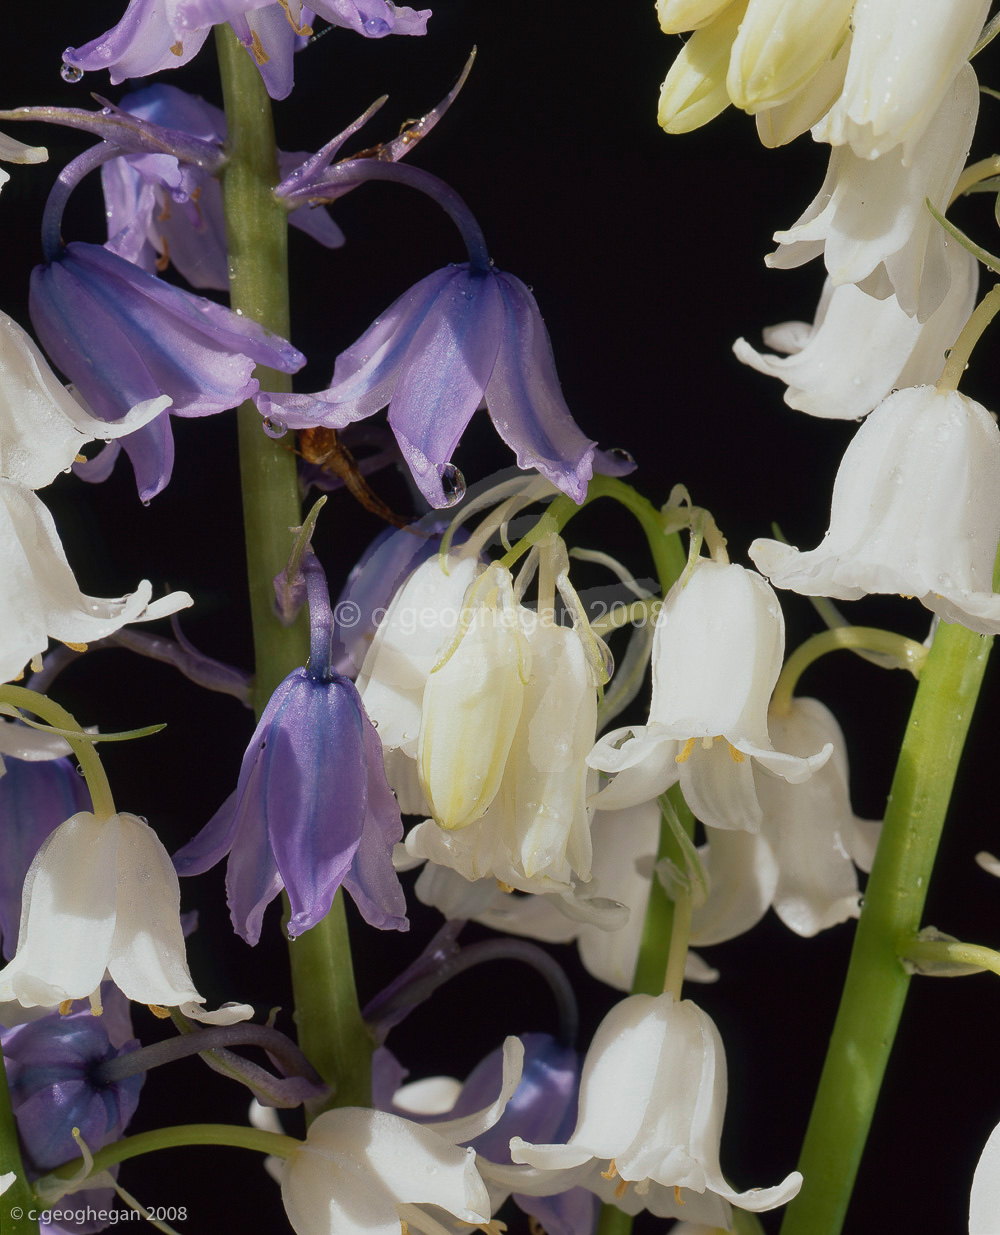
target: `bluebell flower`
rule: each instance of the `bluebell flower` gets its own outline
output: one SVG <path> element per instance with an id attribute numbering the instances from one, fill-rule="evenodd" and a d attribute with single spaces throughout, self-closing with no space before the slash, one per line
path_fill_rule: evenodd
<path id="1" fill-rule="evenodd" d="M 227 291 L 229 286 L 227 251 L 221 187 L 212 170 L 182 162 L 167 153 L 146 152 L 127 155 L 105 163 L 101 170 L 109 237 L 106 247 L 152 274 L 169 260 L 193 287 Z M 158 83 L 123 97 L 117 110 L 168 130 L 181 132 L 208 143 L 223 144 L 227 132 L 224 112 L 198 97 L 173 86 Z M 345 236 L 323 208 L 295 210 L 288 221 L 328 248 L 343 245 Z M 308 157 L 304 153 L 278 152 L 280 175 L 287 176 Z"/>
<path id="2" fill-rule="evenodd" d="M 308 667 L 296 669 L 275 689 L 246 751 L 236 790 L 200 833 L 173 857 L 180 875 L 201 874 L 227 855 L 227 897 L 235 930 L 250 944 L 258 943 L 264 910 L 284 887 L 291 904 L 288 935 L 295 937 L 317 924 L 329 911 L 338 888 L 343 885 L 368 923 L 383 929 L 408 929 L 403 892 L 392 864 L 392 848 L 402 837 L 401 813 L 384 776 L 381 743 L 352 682 L 334 672 L 331 665 L 331 610 L 322 571 L 312 554 L 307 554 L 303 570 L 309 595 L 311 627 L 311 653 Z"/>
<path id="3" fill-rule="evenodd" d="M 357 341 L 337 357 L 331 387 L 314 395 L 260 395 L 256 402 L 261 413 L 294 428 L 321 425 L 339 430 L 389 405 L 388 420 L 421 493 L 433 507 L 448 506 L 455 494 L 446 486 L 455 473 L 450 459 L 472 415 L 484 401 L 498 433 L 516 453 L 518 467 L 536 470 L 578 502 L 582 502 L 594 468 L 595 444 L 577 427 L 561 393 L 548 333 L 532 293 L 522 281 L 489 265 L 467 263 L 448 267 L 428 276 L 393 303 Z"/>
<path id="4" fill-rule="evenodd" d="M 257 363 L 285 372 L 295 372 L 306 359 L 287 342 L 241 315 L 163 282 L 98 245 L 72 242 L 47 265 L 36 267 L 31 276 L 30 311 L 35 330 L 52 360 L 74 384 L 95 415 L 106 421 L 118 420 L 134 406 L 164 395 L 171 397 L 173 414 L 200 417 L 234 407 L 257 392 L 260 384 L 251 376 Z M 132 462 L 141 498 L 146 501 L 167 485 L 173 466 L 173 440 L 168 416 L 162 414 L 122 442 Z"/>
<path id="5" fill-rule="evenodd" d="M 199 52 L 213 25 L 227 22 L 255 62 L 272 99 L 287 97 L 293 85 L 293 54 L 306 44 L 316 14 L 332 25 L 349 28 L 368 38 L 380 38 L 390 34 L 424 35 L 430 10 L 418 11 L 383 0 L 314 0 L 315 10 L 303 6 L 300 0 L 260 5 L 254 0 L 131 0 L 118 25 L 80 48 L 67 48 L 63 54 L 64 74 L 76 79 L 85 71 L 110 70 L 112 84 L 185 65 Z"/>

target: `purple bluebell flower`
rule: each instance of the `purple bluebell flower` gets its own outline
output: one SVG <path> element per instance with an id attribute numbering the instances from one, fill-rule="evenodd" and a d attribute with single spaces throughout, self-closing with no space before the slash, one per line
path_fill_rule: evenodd
<path id="1" fill-rule="evenodd" d="M 109 237 L 106 247 L 152 274 L 168 259 L 193 287 L 228 291 L 228 262 L 221 187 L 211 171 L 179 161 L 167 153 L 148 152 L 128 155 L 106 162 L 101 168 Z M 167 130 L 182 132 L 207 143 L 222 144 L 226 136 L 225 113 L 200 98 L 172 86 L 159 83 L 125 96 L 119 104 L 119 111 Z M 289 221 L 323 245 L 332 249 L 345 243 L 343 234 L 324 208 L 297 210 Z M 303 153 L 278 152 L 281 176 L 290 175 L 308 156 Z"/>
<path id="2" fill-rule="evenodd" d="M 311 651 L 308 667 L 295 670 L 276 689 L 264 711 L 244 758 L 236 791 L 195 838 L 174 855 L 175 866 L 181 875 L 201 874 L 228 854 L 227 897 L 235 930 L 250 944 L 258 942 L 264 910 L 284 887 L 292 908 L 287 932 L 295 938 L 325 917 L 341 884 L 369 923 L 382 929 L 408 929 L 403 892 L 392 864 L 392 848 L 403 836 L 399 809 L 385 778 L 380 741 L 352 682 L 333 671 L 331 661 L 331 610 L 324 576 L 311 552 L 302 562 L 310 603 Z"/>
<path id="3" fill-rule="evenodd" d="M 576 501 L 582 502 L 593 471 L 595 445 L 576 425 L 561 393 L 549 338 L 533 295 L 518 278 L 495 269 L 466 263 L 434 272 L 402 296 L 353 344 L 336 358 L 332 386 L 314 395 L 261 395 L 256 402 L 261 413 L 294 428 L 320 425 L 340 429 L 389 405 L 388 420 L 422 494 L 433 507 L 450 505 L 455 495 L 445 487 L 455 472 L 450 459 L 472 415 L 484 400 L 498 433 L 516 453 L 518 467 L 536 469 Z"/>
<path id="4" fill-rule="evenodd" d="M 306 359 L 290 344 L 250 320 L 208 300 L 169 285 L 98 245 L 72 242 L 31 275 L 30 312 L 37 333 L 52 360 L 75 385 L 96 416 L 107 421 L 119 420 L 131 407 L 166 394 L 173 400 L 172 413 L 186 416 L 207 415 L 234 407 L 257 392 L 260 384 L 251 375 L 258 362 L 287 373 L 296 371 Z M 173 464 L 173 442 L 168 415 L 161 415 L 122 441 L 132 461 L 141 498 L 147 501 L 168 484 Z"/>
<path id="5" fill-rule="evenodd" d="M 18 759 L 8 754 L 4 758 L 6 772 L 0 778 L 0 940 L 4 959 L 11 960 L 16 950 L 21 912 L 21 893 L 27 871 L 42 842 L 65 820 L 80 811 L 90 809 L 91 803 L 86 784 L 69 757 Z M 6 722 L 3 729 L 16 727 Z"/>
<path id="6" fill-rule="evenodd" d="M 118 25 L 80 48 L 67 48 L 63 54 L 64 76 L 76 80 L 86 71 L 109 70 L 114 85 L 132 77 L 143 77 L 188 63 L 201 48 L 213 25 L 228 22 L 256 64 L 272 99 L 286 98 L 293 85 L 293 53 L 306 45 L 316 14 L 332 25 L 349 28 L 368 38 L 380 38 L 389 34 L 424 35 L 430 10 L 418 11 L 383 0 L 315 0 L 315 12 L 297 0 L 260 6 L 253 0 L 132 0 Z"/>

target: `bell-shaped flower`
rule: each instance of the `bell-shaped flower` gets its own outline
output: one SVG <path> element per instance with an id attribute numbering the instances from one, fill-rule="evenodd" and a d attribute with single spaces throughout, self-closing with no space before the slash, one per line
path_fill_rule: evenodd
<path id="1" fill-rule="evenodd" d="M 604 736 L 588 758 L 589 765 L 616 776 L 595 801 L 601 809 L 621 808 L 654 798 L 678 781 L 691 810 L 708 826 L 758 831 L 762 816 L 754 781 L 754 763 L 793 784 L 806 780 L 830 758 L 830 744 L 805 757 L 776 750 L 768 734 L 767 709 L 781 667 L 784 648 L 784 623 L 776 597 L 765 579 L 739 566 L 703 559 L 671 589 L 658 615 L 652 654 L 652 697 L 648 726 L 619 729 Z"/>
<path id="2" fill-rule="evenodd" d="M 455 501 L 456 471 L 450 460 L 472 416 L 484 400 L 499 436 L 515 451 L 520 469 L 534 468 L 579 503 L 593 472 L 595 445 L 576 425 L 562 396 L 548 335 L 533 295 L 519 279 L 489 266 L 478 268 L 467 263 L 440 270 L 426 278 L 392 304 L 360 338 L 337 357 L 331 387 L 314 395 L 261 394 L 256 401 L 261 413 L 292 428 L 324 426 L 340 429 L 389 405 L 388 420 L 418 486 L 431 506 L 444 507 Z"/>
<path id="3" fill-rule="evenodd" d="M 661 30 L 667 34 L 683 32 L 700 28 L 715 19 L 730 2 L 730 0 L 657 0 L 656 10 Z"/>
<path id="4" fill-rule="evenodd" d="M 179 885 L 170 859 L 154 831 L 139 817 L 120 813 L 101 820 L 89 812 L 79 812 L 54 829 L 38 851 L 25 879 L 19 939 L 15 956 L 0 972 L 0 1003 L 16 1000 L 24 1008 L 55 1008 L 79 998 L 89 998 L 100 1007 L 99 987 L 106 973 L 127 998 L 151 1005 L 180 1007 L 188 1016 L 227 1022 L 251 1015 L 253 1010 L 241 1005 L 206 1014 L 200 1007 L 205 1000 L 195 989 L 187 965 L 179 909 Z"/>
<path id="5" fill-rule="evenodd" d="M 287 342 L 243 316 L 166 283 L 102 247 L 73 242 L 47 265 L 36 267 L 31 276 L 30 312 L 38 335 L 55 364 L 72 380 L 95 415 L 106 421 L 118 421 L 133 407 L 167 395 L 174 414 L 200 417 L 234 407 L 257 392 L 260 383 L 251 375 L 258 362 L 283 372 L 295 372 L 306 359 Z M 123 446 L 132 460 L 141 497 L 146 501 L 167 485 L 173 465 L 173 443 L 168 416 L 162 415 L 124 440 Z"/>
<path id="6" fill-rule="evenodd" d="M 511 1142 L 511 1159 L 545 1174 L 562 1173 L 568 1182 L 584 1186 L 632 1214 L 645 1207 L 658 1217 L 679 1217 L 728 1230 L 731 1226 L 730 1204 L 759 1213 L 785 1203 L 798 1193 L 803 1177 L 794 1171 L 775 1187 L 738 1192 L 726 1182 L 718 1159 L 727 1090 L 726 1062 L 722 1044 L 713 1021 L 691 1001 L 676 1002 L 668 992 L 657 997 L 636 994 L 618 1003 L 600 1024 L 584 1061 L 576 1126 L 564 1143 L 533 1144 L 515 1136 Z"/>
<path id="7" fill-rule="evenodd" d="M 384 1111 L 346 1107 L 322 1113 L 311 1123 L 305 1141 L 281 1166 L 282 1201 L 296 1235 L 326 1235 L 335 1230 L 341 1235 L 399 1235 L 400 1223 L 422 1235 L 441 1235 L 440 1219 L 425 1214 L 422 1205 L 437 1206 L 458 1223 L 477 1227 L 490 1223 L 491 1198 L 476 1168 L 476 1150 L 461 1146 L 495 1126 L 520 1082 L 523 1050 L 518 1039 L 508 1038 L 504 1046 L 503 1075 L 499 1096 L 482 1110 L 458 1118 L 423 1124 Z"/>
<path id="8" fill-rule="evenodd" d="M 822 254 L 833 284 L 855 283 L 880 300 L 894 293 L 901 309 L 923 321 L 944 301 L 950 278 L 947 235 L 925 207 L 928 199 L 940 212 L 945 210 L 968 154 L 978 110 L 979 92 L 974 70 L 966 64 L 960 71 L 904 164 L 902 144 L 874 159 L 863 158 L 846 145 L 833 147 L 825 180 L 813 202 L 790 229 L 774 233 L 780 248 L 766 259 L 771 267 L 792 268 Z"/>
<path id="9" fill-rule="evenodd" d="M 1000 1228 L 1000 1125 L 991 1132 L 976 1167 L 971 1190 L 969 1218 L 969 1235 L 990 1235 Z"/>
<path id="10" fill-rule="evenodd" d="M 138 1046 L 134 1040 L 117 1047 L 110 1041 L 104 1019 L 93 1016 L 88 1008 L 65 1015 L 54 1013 L 2 1032 L 2 1049 L 20 1141 L 25 1152 L 30 1173 L 38 1175 L 76 1157 L 80 1151 L 71 1131 L 76 1128 L 91 1152 L 121 1136 L 135 1112 L 144 1076 L 141 1072 L 125 1079 L 102 1084 L 93 1074 L 101 1064 Z"/>
<path id="11" fill-rule="evenodd" d="M 731 53 L 726 88 L 735 106 L 752 113 L 786 102 L 809 82 L 829 59 L 848 32 L 854 0 L 750 0 Z"/>
<path id="12" fill-rule="evenodd" d="M 774 148 L 787 144 L 813 127 L 829 110 L 841 93 L 845 79 L 851 44 L 851 35 L 849 31 L 834 52 L 788 101 L 756 111 L 756 126 L 759 140 L 765 147 Z"/>
<path id="13" fill-rule="evenodd" d="M 84 445 L 93 440 L 119 438 L 135 431 L 158 415 L 171 401 L 164 395 L 139 404 L 112 425 L 90 415 L 62 385 L 29 335 L 12 319 L 0 313 L 0 477 L 31 489 L 43 488 L 71 466 Z"/>
<path id="14" fill-rule="evenodd" d="M 265 908 L 285 888 L 291 907 L 288 934 L 294 938 L 318 923 L 329 911 L 338 888 L 343 884 L 368 922 L 382 929 L 407 929 L 404 896 L 392 864 L 392 846 L 403 837 L 399 808 L 386 782 L 379 739 L 353 683 L 331 669 L 331 610 L 321 567 L 309 553 L 304 571 L 309 589 L 312 645 L 309 667 L 292 671 L 273 693 L 246 750 L 236 790 L 200 833 L 174 856 L 178 872 L 188 876 L 204 872 L 228 854 L 226 889 L 234 928 L 250 945 L 258 942 Z"/>
<path id="15" fill-rule="evenodd" d="M 427 677 L 421 708 L 421 722 L 417 757 L 420 781 L 435 820 L 446 830 L 463 829 L 483 815 L 496 795 L 515 738 L 531 670 L 531 655 L 524 631 L 525 613 L 515 600 L 510 572 L 495 562 L 471 585 L 462 614 L 459 633 Z"/>
<path id="16" fill-rule="evenodd" d="M 848 144 L 860 158 L 874 159 L 899 145 L 902 164 L 909 164 L 928 124 L 968 59 L 988 14 L 990 0 L 882 0 L 856 0 L 851 18 L 853 41 L 843 92 L 828 114 L 814 127 L 813 138 L 836 145 Z"/>
<path id="17" fill-rule="evenodd" d="M 860 898 L 855 867 L 870 870 L 880 824 L 855 817 L 850 804 L 846 747 L 841 729 L 828 709 L 816 699 L 795 697 L 787 713 L 771 708 L 768 722 L 773 739 L 786 751 L 804 756 L 828 743 L 834 748 L 830 760 L 803 784 L 789 784 L 758 769 L 755 773 L 755 784 L 763 818 L 759 834 L 706 828 L 707 844 L 700 850 L 710 890 L 704 903 L 693 910 L 691 942 L 703 946 L 725 941 L 749 930 L 771 906 L 786 926 L 805 938 L 860 914 Z"/>
<path id="18" fill-rule="evenodd" d="M 109 69 L 113 85 L 134 77 L 143 77 L 186 64 L 198 53 L 214 25 L 227 22 L 253 59 L 272 98 L 282 99 L 291 92 L 293 81 L 293 53 L 307 44 L 311 23 L 317 14 L 333 26 L 346 27 L 370 38 L 380 38 L 392 33 L 424 35 L 430 11 L 394 5 L 390 0 L 316 0 L 315 12 L 297 0 L 260 5 L 254 0 L 131 0 L 118 25 L 80 48 L 69 47 L 63 52 L 64 75 Z"/>
<path id="19" fill-rule="evenodd" d="M 45 651 L 50 637 L 73 645 L 102 639 L 130 622 L 152 620 L 168 615 L 193 603 L 187 592 L 176 592 L 152 603 L 150 582 L 143 580 L 132 594 L 116 599 L 96 598 L 82 594 L 64 554 L 51 514 L 31 490 L 0 477 L 0 576 L 5 581 L 0 597 L 0 681 L 16 680 L 26 664 Z"/>
<path id="20" fill-rule="evenodd" d="M 945 299 L 923 324 L 902 310 L 894 295 L 879 301 L 850 283 L 835 287 L 830 279 L 826 280 L 813 325 L 792 321 L 763 331 L 765 344 L 786 356 L 775 356 L 758 352 L 743 339 L 736 340 L 733 350 L 740 361 L 786 383 L 785 404 L 816 416 L 855 420 L 867 414 L 895 388 L 933 383 L 940 377 L 946 355 L 975 306 L 978 281 L 978 262 L 967 250 L 953 243 L 945 254 L 952 273 Z"/>
<path id="21" fill-rule="evenodd" d="M 750 557 L 776 587 L 843 600 L 874 593 L 911 595 L 946 621 L 959 623 L 984 635 L 1000 632 L 1000 598 L 991 591 L 993 563 L 1000 530 L 1000 511 L 993 497 L 1000 485 L 1000 432 L 992 416 L 979 404 L 956 391 L 945 392 L 926 386 L 899 390 L 888 397 L 866 420 L 845 452 L 834 487 L 829 531 L 816 549 L 804 552 L 773 540 L 758 539 L 750 546 Z"/>

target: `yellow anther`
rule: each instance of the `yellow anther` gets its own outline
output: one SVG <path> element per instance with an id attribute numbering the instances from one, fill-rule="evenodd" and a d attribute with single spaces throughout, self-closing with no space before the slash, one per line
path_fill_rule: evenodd
<path id="1" fill-rule="evenodd" d="M 603 1171 L 600 1173 L 603 1178 L 609 1181 L 619 1176 L 615 1160 L 611 1158 L 607 1171 Z"/>
<path id="2" fill-rule="evenodd" d="M 693 750 L 697 739 L 691 736 L 686 742 L 680 754 L 675 759 L 675 763 L 683 763 L 688 760 Z"/>
<path id="3" fill-rule="evenodd" d="M 87 651 L 88 646 L 86 643 L 66 642 L 65 646 L 74 651 L 83 653 Z"/>
<path id="4" fill-rule="evenodd" d="M 730 743 L 728 745 L 730 755 L 733 761 L 738 764 L 745 762 L 745 755 Z"/>
<path id="5" fill-rule="evenodd" d="M 158 1019 L 168 1019 L 170 1014 L 168 1009 L 159 1005 L 151 1004 L 147 1004 L 148 1007 L 151 1013 Z"/>
<path id="6" fill-rule="evenodd" d="M 678 1206 L 683 1205 L 686 1203 L 681 1195 L 681 1189 L 679 1185 L 674 1185 L 674 1191 L 675 1201 Z"/>
<path id="7" fill-rule="evenodd" d="M 270 59 L 269 55 L 265 52 L 259 37 L 256 31 L 252 31 L 250 51 L 257 65 L 260 66 L 266 64 Z"/>
<path id="8" fill-rule="evenodd" d="M 169 51 L 177 57 L 183 56 L 183 43 L 179 41 L 171 45 Z"/>
<path id="9" fill-rule="evenodd" d="M 623 1198 L 628 1189 L 630 1181 L 622 1178 L 614 1191 L 615 1200 L 619 1200 Z"/>
<path id="10" fill-rule="evenodd" d="M 67 999 L 59 1003 L 58 1011 L 61 1016 L 66 1016 L 71 1013 L 73 1001 L 72 999 Z"/>
<path id="11" fill-rule="evenodd" d="M 409 1235 L 409 1230 L 408 1226 L 406 1222 L 400 1219 L 401 1235 Z"/>
<path id="12" fill-rule="evenodd" d="M 299 25 L 291 13 L 289 4 L 289 0 L 278 0 L 288 21 L 296 35 L 305 37 L 309 37 L 313 32 L 311 27 L 304 25 Z"/>
<path id="13" fill-rule="evenodd" d="M 99 987 L 89 996 L 92 1015 L 99 1017 L 102 1016 L 104 1011 L 101 999 L 100 989 Z"/>
<path id="14" fill-rule="evenodd" d="M 499 889 L 506 894 L 510 894 L 514 893 L 515 889 L 511 884 L 502 881 L 498 878 L 496 882 Z"/>
<path id="15" fill-rule="evenodd" d="M 530 1235 L 547 1235 L 547 1232 L 543 1225 L 534 1216 L 529 1216 L 529 1221 L 528 1223 Z"/>

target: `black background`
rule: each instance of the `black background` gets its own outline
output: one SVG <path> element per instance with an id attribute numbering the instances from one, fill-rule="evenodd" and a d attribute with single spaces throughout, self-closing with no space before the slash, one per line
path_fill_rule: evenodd
<path id="1" fill-rule="evenodd" d="M 367 41 L 335 29 L 298 56 L 294 94 L 274 108 L 280 146 L 314 150 L 384 92 L 390 100 L 360 141 L 385 140 L 447 93 L 474 43 L 479 57 L 458 103 L 412 158 L 453 185 L 478 216 L 497 265 L 531 284 L 546 320 L 566 397 L 581 427 L 605 446 L 627 447 L 640 463 L 634 483 L 658 503 L 679 480 L 717 517 L 735 562 L 776 519 L 793 544 L 814 545 L 825 528 L 831 484 L 855 425 L 816 421 L 783 406 L 780 385 L 740 367 L 729 352 L 733 338 L 781 320 L 810 317 L 823 279 L 817 263 L 792 273 L 765 270 L 771 231 L 791 224 L 819 187 L 827 152 L 805 138 L 778 152 L 759 147 L 750 118 L 731 112 L 697 134 L 667 138 L 654 122 L 658 87 L 679 42 L 660 35 L 650 5 L 553 4 L 550 0 L 439 0 L 426 37 Z M 964 1231 L 974 1161 L 1000 1114 L 1000 1079 L 992 1066 L 1000 1006 L 997 980 L 986 976 L 955 982 L 915 981 L 846 1228 L 852 1235 L 907 1230 Z M 101 488 L 63 476 L 45 493 L 82 586 L 96 595 L 122 595 L 144 576 L 195 595 L 183 629 L 208 654 L 250 666 L 233 413 L 197 421 L 174 420 L 178 458 L 171 486 L 144 509 L 124 462 Z M 851 943 L 852 924 L 801 941 L 770 916 L 749 935 L 705 953 L 724 975 L 719 985 L 689 991 L 717 1021 L 728 1050 L 731 1092 L 721 1161 L 739 1187 L 775 1184 L 795 1163 Z M 164 734 L 104 750 L 119 807 L 147 816 L 172 849 L 198 830 L 232 788 L 251 726 L 249 715 L 230 699 L 206 696 L 165 667 L 102 650 L 68 668 L 54 692 L 82 721 L 113 730 L 166 721 Z M 348 245 L 331 253 L 292 231 L 293 342 L 311 358 L 295 388 L 312 391 L 328 383 L 334 357 L 410 284 L 464 253 L 451 223 L 425 199 L 377 183 L 352 194 L 335 208 Z M 555 1028 L 550 1001 L 532 975 L 497 965 L 438 994 L 391 1041 L 414 1075 L 465 1072 L 507 1033 Z M 998 848 L 989 675 L 951 813 L 924 920 L 956 936 L 996 946 L 1000 938 L 1000 886 L 972 863 L 978 848 Z M 128 1164 L 122 1180 L 147 1206 L 188 1205 L 187 1232 L 285 1230 L 278 1193 L 246 1151 L 198 1149 Z M 879 818 L 912 692 L 912 683 L 841 654 L 810 670 L 801 688 L 833 705 L 849 739 L 855 810 Z M 93 39 L 120 17 L 118 3 L 8 7 L 2 104 L 89 104 L 88 88 L 120 98 L 101 74 L 70 87 L 58 76 L 61 49 Z M 183 886 L 185 908 L 200 906 L 201 928 L 189 947 L 196 983 L 212 1004 L 227 997 L 291 1009 L 276 907 L 256 951 L 231 935 L 219 870 Z M 27 275 L 40 257 L 36 222 L 53 176 L 88 140 L 66 131 L 21 126 L 20 138 L 49 144 L 49 165 L 14 169 L 0 199 L 4 255 L 0 307 L 27 326 Z M 244 1119 L 244 1096 L 192 1061 L 150 1076 L 134 1130 L 175 1122 Z M 361 998 L 368 999 L 426 941 L 438 918 L 415 905 L 410 936 L 378 935 L 352 915 Z M 334 590 L 380 523 L 341 492 L 330 501 L 317 542 Z M 573 524 L 574 542 L 620 554 L 639 575 L 650 571 L 633 524 L 598 505 Z M 471 482 L 511 460 L 480 414 L 455 457 Z M 871 600 L 849 607 L 850 616 L 924 638 L 929 615 L 913 603 Z M 64 228 L 66 239 L 104 240 L 96 179 L 75 194 Z M 580 987 L 585 1035 L 591 1033 L 615 995 L 582 973 L 570 949 L 558 949 Z M 210 42 L 196 61 L 165 79 L 219 102 Z M 790 648 L 820 626 L 807 601 L 783 597 Z M 964 388 L 990 404 L 986 336 Z M 988 246 L 994 242 L 982 198 L 958 215 Z M 400 511 L 411 499 L 402 478 L 382 472 L 375 486 Z M 997 102 L 984 98 L 976 152 L 991 152 Z M 142 1008 L 135 1014 L 143 1038 L 163 1032 Z"/>

